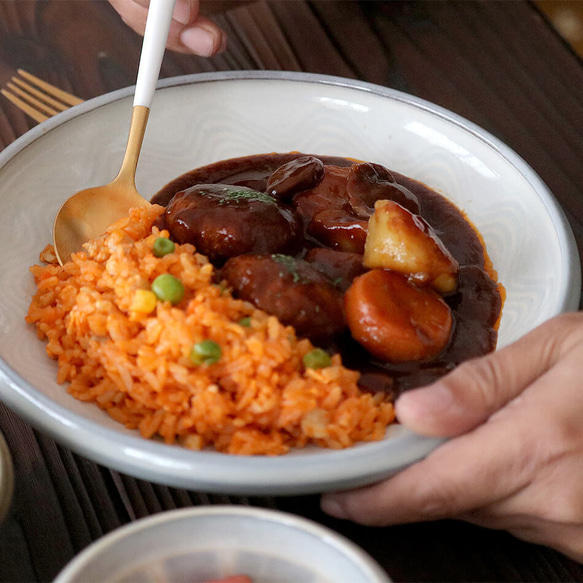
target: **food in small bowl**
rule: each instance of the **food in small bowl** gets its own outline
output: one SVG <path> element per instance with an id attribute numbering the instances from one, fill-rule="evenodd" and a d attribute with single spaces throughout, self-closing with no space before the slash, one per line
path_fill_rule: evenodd
<path id="1" fill-rule="evenodd" d="M 380 441 L 395 418 L 392 403 L 398 391 L 438 378 L 460 362 L 494 349 L 501 306 L 500 292 L 479 235 L 454 205 L 427 187 L 376 164 L 295 153 L 260 155 L 223 161 L 193 171 L 167 185 L 153 199 L 153 207 L 136 209 L 60 267 L 49 245 L 42 255 L 49 265 L 32 267 L 37 287 L 26 318 L 47 342 L 47 353 L 59 363 L 58 379 L 77 400 L 95 403 L 117 421 L 149 438 L 154 436 L 198 450 L 210 444 L 223 453 L 278 455 L 311 444 L 340 450 L 361 441 Z"/>
<path id="2" fill-rule="evenodd" d="M 55 579 L 55 583 L 80 583 L 90 581 L 106 581 L 118 583 L 134 581 L 150 582 L 183 581 L 194 583 L 294 583 L 300 582 L 335 583 L 342 581 L 353 583 L 390 583 L 391 579 L 373 559 L 355 544 L 329 529 L 307 519 L 279 511 L 248 507 L 223 505 L 199 507 L 169 511 L 142 519 L 115 530 L 92 544 L 69 563 Z"/>

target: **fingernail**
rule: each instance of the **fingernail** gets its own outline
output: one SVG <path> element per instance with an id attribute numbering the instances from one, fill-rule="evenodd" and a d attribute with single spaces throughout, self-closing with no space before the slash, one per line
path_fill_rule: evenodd
<path id="1" fill-rule="evenodd" d="M 403 393 L 398 399 L 396 403 L 397 416 L 421 418 L 434 414 L 438 414 L 451 408 L 454 403 L 453 395 L 449 387 L 439 382 L 426 387 L 413 390 Z"/>
<path id="2" fill-rule="evenodd" d="M 346 519 L 347 515 L 344 508 L 338 501 L 333 498 L 328 497 L 324 496 L 321 500 L 321 507 L 322 511 L 331 516 L 340 519 Z"/>
<path id="3" fill-rule="evenodd" d="M 187 25 L 190 21 L 190 2 L 186 1 L 177 0 L 173 13 L 173 19 L 178 22 Z"/>
<path id="4" fill-rule="evenodd" d="M 194 28 L 189 28 L 183 31 L 180 37 L 182 44 L 196 54 L 202 56 L 211 56 L 214 51 L 215 41 L 213 35 L 204 29 L 199 27 L 192 27 Z"/>

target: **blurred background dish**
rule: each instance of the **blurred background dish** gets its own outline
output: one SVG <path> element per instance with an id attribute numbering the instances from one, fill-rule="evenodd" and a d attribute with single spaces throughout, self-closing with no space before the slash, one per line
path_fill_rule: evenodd
<path id="1" fill-rule="evenodd" d="M 453 201 L 479 230 L 506 294 L 499 334 L 499 346 L 505 346 L 553 315 L 579 307 L 580 267 L 572 233 L 550 190 L 516 153 L 490 134 L 457 115 L 425 101 L 387 88 L 336 77 L 299 73 L 246 71 L 195 75 L 163 80 L 156 94 L 138 172 L 138 189 L 148 197 L 170 180 L 195 167 L 226 158 L 258 153 L 299 151 L 371 160 L 429 185 Z M 44 345 L 24 320 L 34 285 L 28 269 L 51 238 L 52 220 L 65 197 L 89 185 L 104 183 L 115 174 L 125 147 L 132 87 L 90 100 L 39 125 L 0 153 L 0 238 L 5 258 L 0 276 L 0 398 L 24 418 L 80 454 L 112 468 L 165 485 L 222 493 L 270 495 L 312 493 L 358 486 L 380 480 L 427 455 L 441 441 L 420 437 L 397 425 L 390 426 L 385 440 L 338 451 L 308 448 L 275 458 L 230 456 L 212 451 L 194 451 L 142 439 L 136 432 L 125 429 L 96 407 L 75 400 L 56 381 L 56 364 L 45 355 Z"/>
<path id="2" fill-rule="evenodd" d="M 127 582 L 134 581 L 149 582 L 183 581 L 198 583 L 246 574 L 252 583 L 391 583 L 388 575 L 360 548 L 340 535 L 309 520 L 278 511 L 226 505 L 222 506 L 193 508 L 170 511 L 142 519 L 114 531 L 95 542 L 69 563 L 57 577 L 54 583 L 85 583 L 90 581 Z"/>

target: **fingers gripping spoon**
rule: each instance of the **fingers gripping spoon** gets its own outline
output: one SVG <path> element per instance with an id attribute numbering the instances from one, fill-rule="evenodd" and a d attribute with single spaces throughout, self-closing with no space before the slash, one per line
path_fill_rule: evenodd
<path id="1" fill-rule="evenodd" d="M 120 171 L 113 181 L 104 186 L 85 189 L 71 196 L 61 207 L 56 217 L 53 228 L 53 243 L 58 261 L 62 265 L 70 259 L 71 254 L 81 250 L 84 243 L 103 234 L 108 226 L 127 215 L 130 208 L 138 206 L 148 206 L 150 203 L 140 195 L 136 188 L 135 177 L 137 166 L 151 105 L 157 82 L 174 9 L 175 0 L 151 0 L 147 19 L 138 72 L 129 133 L 125 154 Z"/>

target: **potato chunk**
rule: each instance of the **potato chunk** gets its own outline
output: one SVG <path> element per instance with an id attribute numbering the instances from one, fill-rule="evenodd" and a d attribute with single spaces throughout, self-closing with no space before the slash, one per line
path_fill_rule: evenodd
<path id="1" fill-rule="evenodd" d="M 364 253 L 364 265 L 371 269 L 379 268 L 391 270 L 403 274 L 420 286 L 430 286 L 440 293 L 449 293 L 456 289 L 459 265 L 427 222 L 420 216 L 412 213 L 394 201 L 388 200 L 380 200 L 375 203 L 375 211 L 369 221 Z"/>

